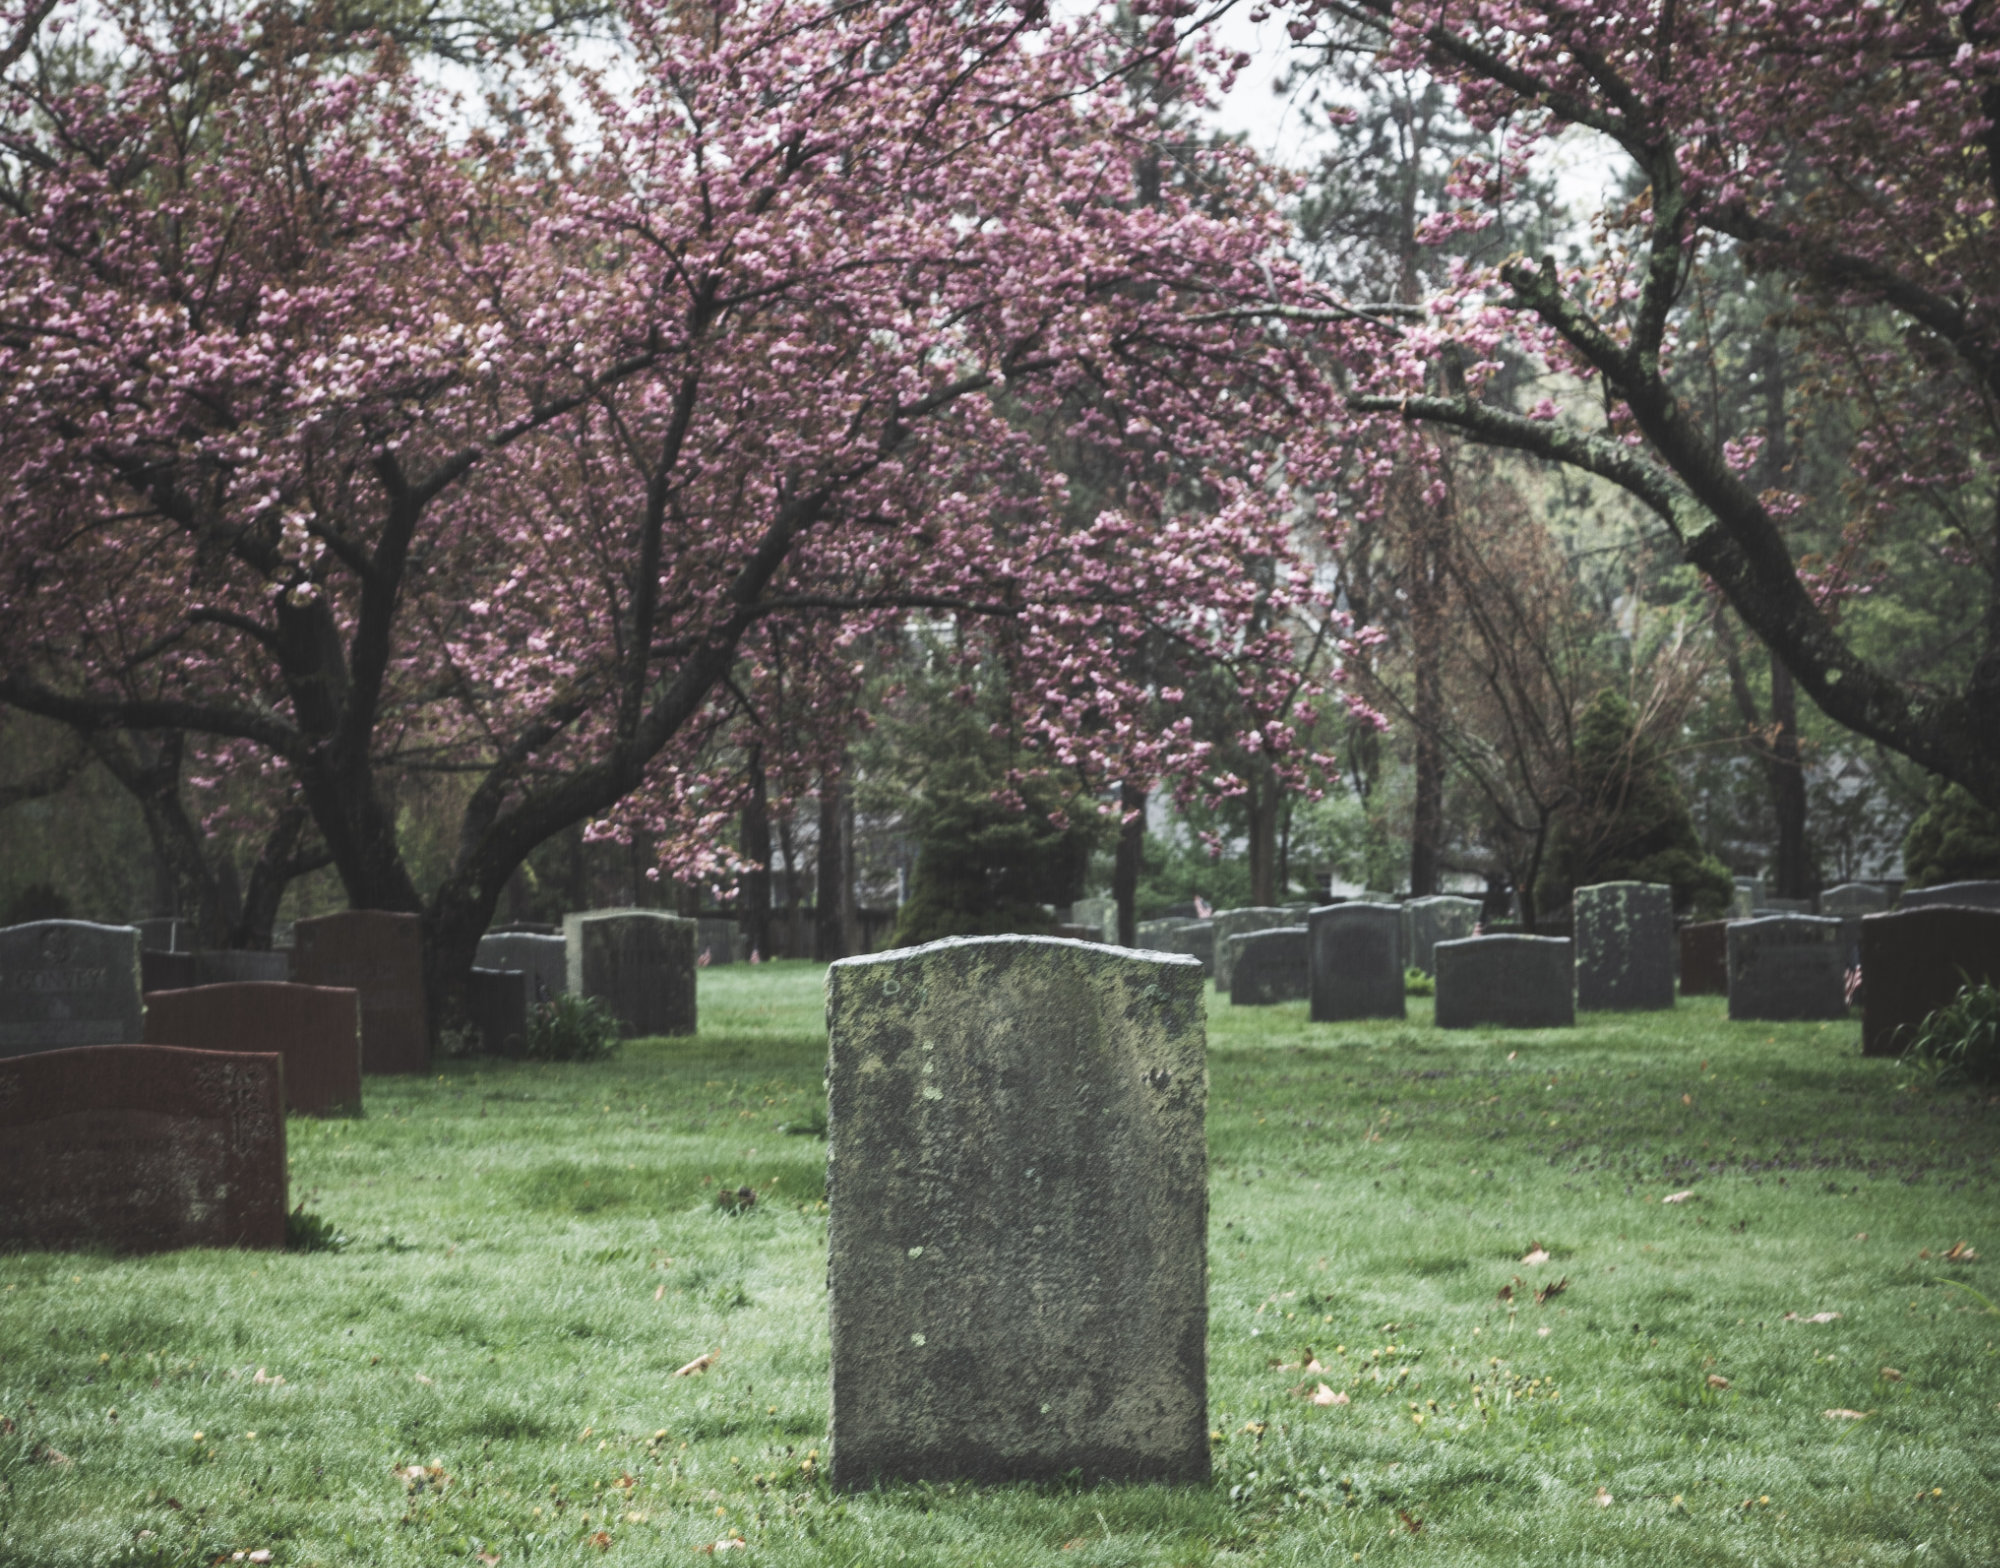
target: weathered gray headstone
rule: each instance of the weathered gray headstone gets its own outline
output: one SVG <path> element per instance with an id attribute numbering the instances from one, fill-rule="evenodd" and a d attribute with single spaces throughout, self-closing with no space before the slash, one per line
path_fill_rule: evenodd
<path id="1" fill-rule="evenodd" d="M 139 932 L 134 928 L 55 919 L 0 929 L 0 1058 L 70 1046 L 141 1042 L 144 1034 Z"/>
<path id="2" fill-rule="evenodd" d="M 481 938 L 476 951 L 476 964 L 483 968 L 521 971 L 531 976 L 531 1001 L 542 1002 L 564 993 L 567 987 L 567 967 L 566 946 L 563 937 L 510 932 L 489 934 Z"/>
<path id="3" fill-rule="evenodd" d="M 1436 965 L 1435 1023 L 1442 1028 L 1501 1027 L 1540 1028 L 1573 1026 L 1575 1009 L 1572 943 L 1570 939 L 1504 933 L 1439 943 L 1435 951 Z"/>
<path id="4" fill-rule="evenodd" d="M 1308 927 L 1298 924 L 1246 933 L 1230 938 L 1233 946 L 1231 1000 L 1234 1005 L 1270 1005 L 1307 998 L 1310 992 Z"/>
<path id="5" fill-rule="evenodd" d="M 1825 890 L 1820 897 L 1820 913 L 1827 916 L 1855 916 L 1886 911 L 1889 905 L 1887 891 L 1877 885 L 1862 883 L 1844 883 Z"/>
<path id="6" fill-rule="evenodd" d="M 735 951 L 738 928 L 734 920 L 717 917 L 702 917 L 696 921 L 697 929 L 696 940 L 698 954 L 705 954 L 709 965 L 723 965 L 737 961 Z"/>
<path id="7" fill-rule="evenodd" d="M 827 974 L 829 1053 L 828 1263 L 832 1388 L 832 1480 L 846 1489 L 882 1480 L 1048 1480 L 1079 1471 L 1085 1479 L 1203 1482 L 1211 1473 L 1206 1408 L 1206 1216 L 1204 983 L 1193 960 L 1044 937 L 959 938 L 832 964 Z"/>
<path id="8" fill-rule="evenodd" d="M 1757 911 L 1765 903 L 1764 884 L 1760 877 L 1734 877 L 1733 882 L 1734 891 L 1729 912 L 1730 919 L 1752 919 Z"/>
<path id="9" fill-rule="evenodd" d="M 1292 915 L 1282 907 L 1254 906 L 1216 912 L 1211 918 L 1213 941 L 1212 965 L 1215 985 L 1219 991 L 1229 991 L 1232 982 L 1231 957 L 1228 938 L 1252 931 L 1273 928 L 1294 923 Z"/>
<path id="10" fill-rule="evenodd" d="M 1940 906 L 1952 906 L 2000 909 L 2000 880 L 1966 880 L 1906 891 L 1901 895 L 1900 906 L 1905 909 Z"/>
<path id="11" fill-rule="evenodd" d="M 472 1027 L 478 1032 L 481 1050 L 489 1055 L 519 1059 L 527 1054 L 530 1009 L 534 1003 L 534 977 L 524 970 L 476 967 L 471 970 L 466 999 Z"/>
<path id="12" fill-rule="evenodd" d="M 1480 918 L 1481 901 L 1449 895 L 1436 895 L 1411 900 L 1403 905 L 1405 924 L 1404 960 L 1406 967 L 1414 967 L 1428 974 L 1434 974 L 1433 949 L 1438 941 L 1459 939 L 1471 936 Z"/>
<path id="13" fill-rule="evenodd" d="M 1367 1018 L 1405 1018 L 1405 965 L 1402 953 L 1402 914 L 1399 905 L 1352 901 L 1316 909 L 1308 914 L 1310 1019 L 1320 1022 Z"/>
<path id="14" fill-rule="evenodd" d="M 1175 933 L 1195 923 L 1191 918 L 1174 917 L 1165 919 L 1136 922 L 1135 934 L 1137 946 L 1142 950 L 1177 952 L 1184 950 L 1175 943 Z"/>
<path id="15" fill-rule="evenodd" d="M 1845 1016 L 1844 954 L 1840 919 L 1781 913 L 1733 923 L 1728 926 L 1729 1018 L 1768 1021 L 1837 1019 Z"/>
<path id="16" fill-rule="evenodd" d="M 696 1030 L 696 921 L 649 910 L 628 909 L 595 911 L 566 916 L 567 986 L 572 995 L 603 998 L 626 1036 L 693 1034 Z"/>
<path id="17" fill-rule="evenodd" d="M 1773 896 L 1765 898 L 1754 913 L 1752 917 L 1771 915 L 1811 915 L 1815 913 L 1813 901 L 1809 899 L 1793 899 Z"/>
<path id="18" fill-rule="evenodd" d="M 1675 933 L 1670 885 L 1620 881 L 1580 887 L 1574 893 L 1576 1007 L 1581 1010 L 1643 1010 L 1669 1008 L 1674 1005 Z"/>
<path id="19" fill-rule="evenodd" d="M 1197 920 L 1189 923 L 1178 933 L 1179 951 L 1195 959 L 1201 964 L 1205 976 L 1213 974 L 1215 949 L 1215 930 L 1212 920 Z"/>
<path id="20" fill-rule="evenodd" d="M 1115 900 L 1104 898 L 1088 898 L 1075 901 L 1071 906 L 1068 924 L 1092 928 L 1092 939 L 1115 943 L 1117 935 L 1117 906 Z"/>

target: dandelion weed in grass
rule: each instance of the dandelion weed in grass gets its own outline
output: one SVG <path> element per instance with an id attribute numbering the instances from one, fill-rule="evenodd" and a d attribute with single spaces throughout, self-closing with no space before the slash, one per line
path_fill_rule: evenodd
<path id="1" fill-rule="evenodd" d="M 1729 1024 L 1719 998 L 1682 997 L 1672 1013 L 1591 1014 L 1572 1030 L 1435 1031 L 1420 997 L 1406 1022 L 1311 1025 L 1304 1004 L 1209 1011 L 1211 1487 L 898 1487 L 835 1497 L 823 1486 L 828 1410 L 822 1143 L 779 1131 L 824 1104 L 823 969 L 793 962 L 703 971 L 699 1035 L 630 1043 L 611 1061 L 441 1063 L 429 1077 L 371 1079 L 367 1119 L 288 1122 L 293 1191 L 355 1240 L 344 1252 L 0 1255 L 0 1566 L 203 1564 L 266 1548 L 280 1567 L 694 1563 L 722 1539 L 751 1564 L 1329 1564 L 1402 1561 L 1515 1568 L 2000 1563 L 2000 1337 L 1992 1090 L 1913 1087 L 1906 1062 L 1859 1058 L 1853 1023 Z M 632 1184 L 587 1213 L 574 1203 L 600 1175 Z M 724 1186 L 759 1194 L 745 1213 L 714 1207 Z"/>

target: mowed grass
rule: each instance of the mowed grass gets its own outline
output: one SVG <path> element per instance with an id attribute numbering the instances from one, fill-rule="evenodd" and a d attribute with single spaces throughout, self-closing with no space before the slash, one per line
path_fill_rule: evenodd
<path id="1" fill-rule="evenodd" d="M 742 1563 L 829 1564 L 1953 1564 L 2000 1564 L 2000 1330 L 1996 1170 L 2000 1109 L 1987 1094 L 1911 1090 L 1899 1064 L 1859 1059 L 1856 1025 L 1731 1025 L 1716 999 L 1689 999 L 1668 1015 L 1588 1015 L 1574 1031 L 1440 1034 L 1416 998 L 1407 1025 L 1314 1026 L 1299 1005 L 1250 1011 L 1210 997 L 1212 1487 L 826 1488 L 823 1142 L 807 1133 L 823 1108 L 820 970 L 782 963 L 704 972 L 698 1039 L 633 1043 L 606 1065 L 449 1064 L 427 1080 L 370 1080 L 364 1120 L 290 1123 L 293 1193 L 352 1238 L 343 1253 L 0 1256 L 0 1564 L 204 1564 L 265 1550 L 276 1565 L 684 1563 L 739 1538 Z M 726 1213 L 714 1194 L 748 1185 L 756 1205 Z"/>

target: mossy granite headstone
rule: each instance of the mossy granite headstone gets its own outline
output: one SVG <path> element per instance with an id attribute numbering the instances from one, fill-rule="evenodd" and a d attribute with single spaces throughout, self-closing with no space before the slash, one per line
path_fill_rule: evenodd
<path id="1" fill-rule="evenodd" d="M 1305 999 L 1309 996 L 1309 933 L 1305 925 L 1270 928 L 1233 937 L 1231 1001 L 1233 1005 L 1269 1005 Z"/>
<path id="2" fill-rule="evenodd" d="M 1372 1018 L 1405 1018 L 1406 1010 L 1401 908 L 1395 904 L 1353 901 L 1314 909 L 1308 916 L 1310 1019 L 1319 1022 Z"/>
<path id="3" fill-rule="evenodd" d="M 362 1022 L 363 1071 L 370 1074 L 411 1074 L 426 1071 L 430 1060 L 420 917 L 412 913 L 352 910 L 296 921 L 291 977 L 300 984 L 353 989 L 359 993 Z"/>
<path id="4" fill-rule="evenodd" d="M 1213 932 L 1212 970 L 1217 991 L 1230 991 L 1233 975 L 1229 938 L 1252 931 L 1275 928 L 1295 923 L 1293 915 L 1281 907 L 1254 906 L 1215 912 L 1210 921 Z"/>
<path id="5" fill-rule="evenodd" d="M 1205 1482 L 1211 1473 L 1206 1401 L 1205 985 L 1194 960 L 1043 937 L 960 938 L 832 964 L 828 970 L 828 1270 L 832 1381 L 831 1478 L 844 1489 L 890 1480 L 1052 1481 L 1077 1473 L 1085 1480 Z"/>
<path id="6" fill-rule="evenodd" d="M 0 1249 L 154 1252 L 185 1247 L 280 1247 L 284 1244 L 287 1180 L 282 1061 L 278 1055 L 203 1051 L 134 1043 L 58 1049 L 0 1062 Z"/>
<path id="7" fill-rule="evenodd" d="M 1779 914 L 1730 923 L 1728 930 L 1728 1016 L 1735 1020 L 1791 1021 L 1840 1019 L 1845 1016 L 1844 957 L 1840 920 L 1800 914 Z"/>
<path id="8" fill-rule="evenodd" d="M 266 982 L 239 982 L 147 993 L 145 1041 L 204 1051 L 281 1055 L 283 1061 L 286 1110 L 310 1116 L 360 1110 L 362 1103 L 361 1021 L 358 995 L 353 989 Z"/>
<path id="9" fill-rule="evenodd" d="M 1504 1027 L 1533 1028 L 1568 1027 L 1575 1023 L 1572 941 L 1567 938 L 1501 934 L 1438 943 L 1436 950 L 1435 1022 L 1439 1028 Z"/>
<path id="10" fill-rule="evenodd" d="M 1674 1006 L 1674 927 L 1671 888 L 1665 884 L 1619 881 L 1580 887 L 1574 893 L 1574 921 L 1576 1005 L 1579 1010 L 1655 1010 Z"/>
<path id="11" fill-rule="evenodd" d="M 2000 984 L 2000 911 L 1960 906 L 1933 906 L 1862 916 L 1861 963 L 1863 978 L 1863 1055 L 1897 1056 L 1907 1049 L 1918 1026 L 1929 1013 L 1949 1003 L 1966 982 Z"/>
<path id="12" fill-rule="evenodd" d="M 1178 950 L 1193 958 L 1202 965 L 1204 976 L 1212 975 L 1214 967 L 1215 943 L 1215 928 L 1212 920 L 1196 920 L 1184 926 L 1178 934 L 1179 946 Z"/>
<path id="13" fill-rule="evenodd" d="M 52 919 L 0 929 L 0 1058 L 84 1044 L 138 1043 L 143 1038 L 140 939 L 136 928 Z"/>
<path id="14" fill-rule="evenodd" d="M 1464 938 L 1473 935 L 1481 913 L 1481 901 L 1450 895 L 1436 895 L 1413 899 L 1403 905 L 1405 924 L 1404 963 L 1429 975 L 1434 974 L 1433 951 L 1437 942 Z"/>
<path id="15" fill-rule="evenodd" d="M 1949 905 L 2000 910 L 2000 880 L 1968 880 L 1936 885 L 1920 889 L 1907 890 L 1901 895 L 1900 908 L 1909 909 Z"/>
<path id="16" fill-rule="evenodd" d="M 1135 932 L 1137 944 L 1140 950 L 1170 952 L 1183 951 L 1174 941 L 1175 933 L 1196 922 L 1186 916 L 1136 922 Z"/>
<path id="17" fill-rule="evenodd" d="M 594 911 L 565 917 L 569 992 L 580 996 L 600 998 L 608 1005 L 624 1037 L 694 1034 L 697 1026 L 696 967 L 697 921 L 648 910 L 623 909 Z"/>
<path id="18" fill-rule="evenodd" d="M 1728 988 L 1727 935 L 1728 921 L 1719 920 L 1691 924 L 1680 929 L 1680 991 L 1682 995 L 1726 995 Z"/>

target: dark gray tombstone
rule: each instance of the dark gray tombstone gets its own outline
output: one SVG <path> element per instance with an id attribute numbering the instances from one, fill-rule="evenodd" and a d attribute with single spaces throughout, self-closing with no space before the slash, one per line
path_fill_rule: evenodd
<path id="1" fill-rule="evenodd" d="M 1733 882 L 1734 891 L 1729 913 L 1730 919 L 1743 919 L 1754 918 L 1755 912 L 1765 904 L 1764 883 L 1760 877 L 1734 877 Z"/>
<path id="2" fill-rule="evenodd" d="M 0 929 L 0 1058 L 71 1046 L 140 1042 L 144 1038 L 140 938 L 136 928 L 54 919 Z"/>
<path id="3" fill-rule="evenodd" d="M 696 1033 L 696 922 L 655 911 L 626 909 L 589 912 L 566 917 L 567 985 L 573 995 L 602 998 L 610 1008 L 624 1036 L 685 1035 Z"/>
<path id="4" fill-rule="evenodd" d="M 1884 912 L 1890 906 L 1886 890 L 1874 884 L 1846 883 L 1825 890 L 1820 897 L 1820 913 L 1825 916 L 1842 917 Z"/>
<path id="5" fill-rule="evenodd" d="M 1863 978 L 1863 1055 L 1898 1055 L 1907 1050 L 1925 1016 L 1951 1002 L 1964 984 L 2000 984 L 2000 911 L 1964 906 L 1941 905 L 1862 916 L 1861 963 Z"/>
<path id="6" fill-rule="evenodd" d="M 535 978 L 522 970 L 476 967 L 471 970 L 467 993 L 467 1005 L 471 1023 L 479 1034 L 481 1050 L 488 1055 L 511 1058 L 525 1057 L 527 1052 L 530 1010 L 535 1000 Z"/>
<path id="7" fill-rule="evenodd" d="M 140 955 L 141 984 L 143 993 L 191 988 L 201 983 L 197 954 L 142 948 Z"/>
<path id="8" fill-rule="evenodd" d="M 1806 915 L 1781 914 L 1730 923 L 1728 930 L 1728 1014 L 1731 1019 L 1773 1021 L 1841 1019 L 1846 1014 L 1841 920 Z"/>
<path id="9" fill-rule="evenodd" d="M 1470 937 L 1478 923 L 1482 906 L 1479 901 L 1450 895 L 1437 895 L 1413 899 L 1403 905 L 1405 923 L 1403 956 L 1406 967 L 1413 967 L 1429 975 L 1434 974 L 1433 951 L 1437 942 Z"/>
<path id="10" fill-rule="evenodd" d="M 1951 906 L 2000 909 L 2000 880 L 1966 880 L 1906 891 L 1901 895 L 1900 906 L 1905 909 L 1941 906 Z"/>
<path id="11" fill-rule="evenodd" d="M 1210 921 L 1213 931 L 1212 971 L 1218 991 L 1230 991 L 1232 980 L 1230 938 L 1253 931 L 1274 928 L 1294 923 L 1293 915 L 1281 907 L 1255 906 L 1215 912 Z"/>
<path id="12" fill-rule="evenodd" d="M 1405 966 L 1402 954 L 1402 914 L 1399 905 L 1352 901 L 1316 909 L 1308 914 L 1310 1019 L 1319 1022 L 1369 1018 L 1405 1018 Z"/>
<path id="13" fill-rule="evenodd" d="M 566 944 L 560 936 L 510 932 L 490 933 L 479 941 L 475 960 L 479 967 L 497 970 L 519 970 L 531 976 L 531 1001 L 543 1002 L 565 992 L 567 985 Z"/>
<path id="14" fill-rule="evenodd" d="M 1655 1010 L 1674 1006 L 1675 933 L 1670 885 L 1620 881 L 1577 888 L 1574 897 L 1576 1007 L 1580 1010 Z"/>
<path id="15" fill-rule="evenodd" d="M 1212 975 L 1214 970 L 1215 932 L 1212 920 L 1195 920 L 1185 925 L 1178 934 L 1181 952 L 1196 959 L 1202 966 L 1204 975 Z"/>
<path id="16" fill-rule="evenodd" d="M 1516 1028 L 1570 1027 L 1575 1021 L 1573 943 L 1566 938 L 1503 934 L 1439 943 L 1436 949 L 1435 1022 L 1441 1028 L 1505 1027 Z"/>
<path id="17" fill-rule="evenodd" d="M 1306 999 L 1310 993 L 1308 927 L 1302 925 L 1271 928 L 1233 937 L 1231 1001 L 1233 1005 L 1269 1005 Z"/>
<path id="18" fill-rule="evenodd" d="M 1770 915 L 1813 915 L 1815 911 L 1813 900 L 1807 899 L 1792 899 L 1773 896 L 1765 898 L 1753 914 L 1753 918 Z"/>
<path id="19" fill-rule="evenodd" d="M 1136 922 L 1135 941 L 1140 950 L 1175 952 L 1183 951 L 1175 942 L 1175 933 L 1195 923 L 1191 918 L 1173 918 Z"/>
<path id="20" fill-rule="evenodd" d="M 710 966 L 730 964 L 736 961 L 735 948 L 738 927 L 734 920 L 717 917 L 703 917 L 697 920 L 696 940 L 698 956 L 704 956 Z"/>
<path id="21" fill-rule="evenodd" d="M 832 1390 L 832 1481 L 845 1489 L 891 1480 L 1045 1481 L 1079 1473 L 1084 1480 L 1206 1482 L 1211 1472 L 1206 1407 L 1205 985 L 1193 960 L 1043 937 L 964 938 L 835 963 L 828 968 L 828 1272 Z"/>

